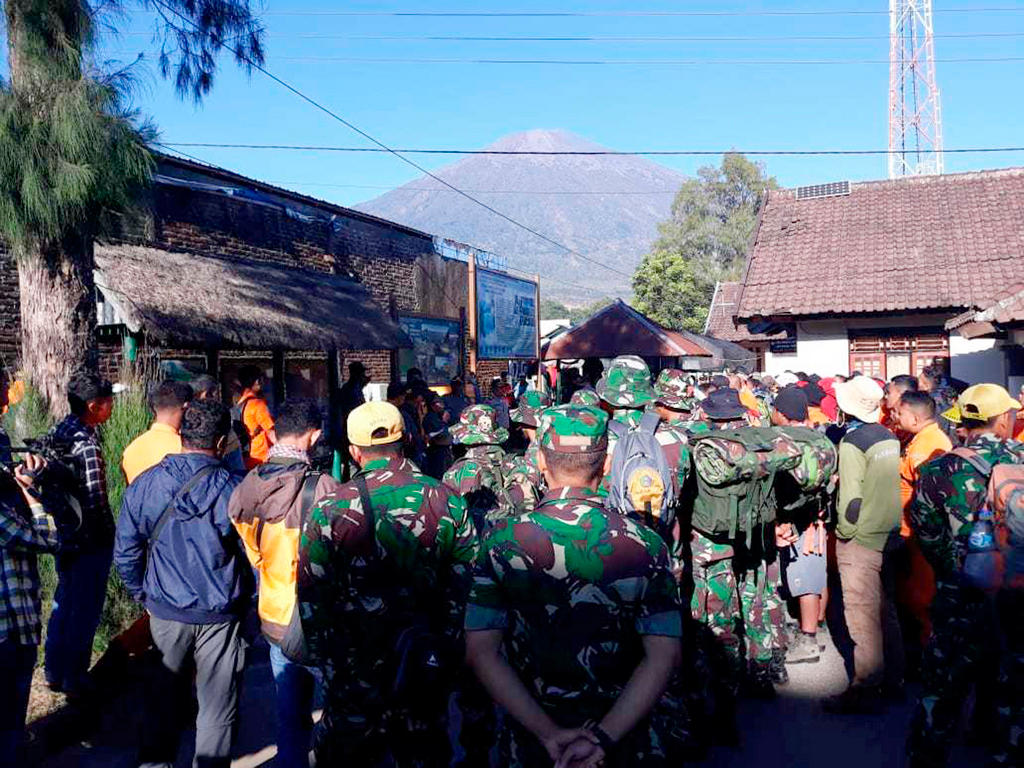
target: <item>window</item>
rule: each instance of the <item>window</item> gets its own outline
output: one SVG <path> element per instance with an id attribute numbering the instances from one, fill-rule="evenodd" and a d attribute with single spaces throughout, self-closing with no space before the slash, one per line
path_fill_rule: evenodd
<path id="1" fill-rule="evenodd" d="M 869 331 L 851 331 L 849 342 L 849 360 L 851 372 L 856 370 L 873 377 L 885 380 L 901 374 L 917 375 L 927 365 L 942 364 L 948 372 L 949 345 L 948 336 L 944 333 L 928 329 L 894 329 L 890 334 L 873 329 Z"/>

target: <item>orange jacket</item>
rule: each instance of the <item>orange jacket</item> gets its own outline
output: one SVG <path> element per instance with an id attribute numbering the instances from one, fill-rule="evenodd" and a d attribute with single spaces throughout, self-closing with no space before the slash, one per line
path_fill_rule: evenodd
<path id="1" fill-rule="evenodd" d="M 912 437 L 905 448 L 900 467 L 900 492 L 903 511 L 901 525 L 901 536 L 908 538 L 913 534 L 909 524 L 908 513 L 919 475 L 919 469 L 921 465 L 951 450 L 952 446 L 950 439 L 934 421 Z"/>
<path id="2" fill-rule="evenodd" d="M 274 429 L 274 422 L 265 399 L 250 389 L 246 389 L 242 393 L 238 401 L 242 408 L 242 421 L 250 437 L 250 447 L 246 460 L 246 467 L 250 469 L 266 461 L 271 444 L 268 433 Z"/>

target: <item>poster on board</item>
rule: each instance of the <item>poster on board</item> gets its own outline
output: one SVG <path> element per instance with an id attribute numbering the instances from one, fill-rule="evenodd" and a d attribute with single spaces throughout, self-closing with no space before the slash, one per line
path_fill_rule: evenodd
<path id="1" fill-rule="evenodd" d="M 477 330 L 477 355 L 479 359 L 517 359 L 537 357 L 537 309 L 536 304 L 537 288 L 534 282 L 479 268 L 476 272 Z"/>
<path id="2" fill-rule="evenodd" d="M 461 321 L 457 319 L 430 317 L 411 315 L 398 315 L 398 323 L 413 343 L 413 347 L 400 349 L 398 353 L 399 375 L 404 382 L 408 368 L 416 367 L 420 369 L 428 385 L 446 385 L 459 374 L 461 342 Z"/>

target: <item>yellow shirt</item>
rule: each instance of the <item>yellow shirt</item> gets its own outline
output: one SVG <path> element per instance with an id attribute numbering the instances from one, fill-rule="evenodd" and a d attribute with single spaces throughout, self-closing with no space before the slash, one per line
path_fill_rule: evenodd
<path id="1" fill-rule="evenodd" d="M 122 468 L 128 483 L 132 483 L 137 476 L 157 464 L 167 455 L 180 453 L 182 448 L 180 434 L 170 426 L 155 421 L 149 430 L 138 437 L 125 449 L 122 459 Z"/>

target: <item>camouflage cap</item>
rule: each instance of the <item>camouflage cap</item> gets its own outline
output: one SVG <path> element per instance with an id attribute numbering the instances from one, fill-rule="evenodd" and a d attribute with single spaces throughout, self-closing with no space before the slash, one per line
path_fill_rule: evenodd
<path id="1" fill-rule="evenodd" d="M 668 368 L 660 372 L 654 385 L 654 393 L 656 402 L 669 408 L 685 411 L 692 410 L 696 402 L 695 398 L 686 394 L 688 384 L 685 373 L 680 369 Z"/>
<path id="2" fill-rule="evenodd" d="M 472 405 L 463 410 L 458 423 L 451 427 L 449 431 L 453 439 L 457 443 L 465 445 L 496 444 L 505 442 L 509 437 L 507 429 L 498 424 L 496 410 L 490 405 Z"/>
<path id="3" fill-rule="evenodd" d="M 551 397 L 546 393 L 534 390 L 526 391 L 519 399 L 517 407 L 510 412 L 511 421 L 533 427 L 538 427 L 538 417 L 541 411 L 551 405 Z"/>
<path id="4" fill-rule="evenodd" d="M 604 373 L 596 388 L 597 394 L 605 401 L 615 407 L 626 408 L 640 408 L 654 399 L 649 368 L 642 358 L 625 354 L 614 359 Z"/>
<path id="5" fill-rule="evenodd" d="M 601 400 L 596 391 L 592 388 L 588 387 L 584 387 L 575 391 L 572 395 L 570 400 L 570 404 L 577 405 L 582 405 L 599 407 Z"/>
<path id="6" fill-rule="evenodd" d="M 549 407 L 542 414 L 539 429 L 539 444 L 542 448 L 559 453 L 587 453 L 607 450 L 607 415 L 597 407 L 573 405 Z"/>

